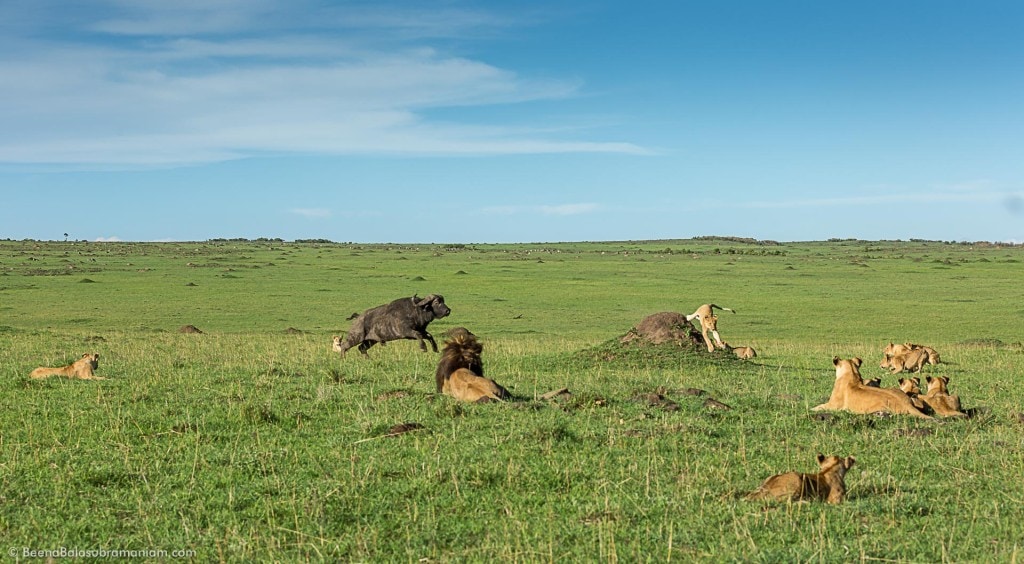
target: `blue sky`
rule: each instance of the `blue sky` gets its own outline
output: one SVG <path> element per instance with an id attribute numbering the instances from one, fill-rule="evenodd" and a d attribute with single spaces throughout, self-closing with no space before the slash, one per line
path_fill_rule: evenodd
<path id="1" fill-rule="evenodd" d="M 4 0 L 0 7 L 0 238 L 153 241 L 272 237 L 367 242 L 517 242 L 655 239 L 726 235 L 786 241 L 844 238 L 1024 241 L 1024 2 L 1010 1 L 651 1 L 547 0 L 542 2 L 255 0 Z"/>

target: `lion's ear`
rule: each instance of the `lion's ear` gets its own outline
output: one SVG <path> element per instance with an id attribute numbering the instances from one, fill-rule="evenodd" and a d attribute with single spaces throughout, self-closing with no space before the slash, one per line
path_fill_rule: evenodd
<path id="1" fill-rule="evenodd" d="M 846 459 L 846 468 L 848 469 L 853 466 L 855 462 L 855 458 L 852 456 L 848 456 Z"/>
<path id="2" fill-rule="evenodd" d="M 862 364 L 862 360 L 858 357 L 854 357 L 851 361 L 855 366 L 859 368 Z"/>
<path id="3" fill-rule="evenodd" d="M 817 461 L 820 463 L 824 461 L 826 457 L 825 456 L 823 453 L 818 453 L 817 457 Z"/>
<path id="4" fill-rule="evenodd" d="M 83 353 L 81 357 L 82 358 L 87 358 L 91 356 L 91 354 L 89 353 Z"/>
<path id="5" fill-rule="evenodd" d="M 933 379 L 931 376 L 927 376 L 926 378 L 926 382 L 930 383 Z"/>
<path id="6" fill-rule="evenodd" d="M 898 381 L 898 382 L 901 386 L 904 382 L 906 380 L 903 378 L 899 378 Z"/>
<path id="7" fill-rule="evenodd" d="M 834 356 L 833 360 L 833 364 L 836 365 L 838 365 L 840 361 L 840 359 L 838 356 Z"/>

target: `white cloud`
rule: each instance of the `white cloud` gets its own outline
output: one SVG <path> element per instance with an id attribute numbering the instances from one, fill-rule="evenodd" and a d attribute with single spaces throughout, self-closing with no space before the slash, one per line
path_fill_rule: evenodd
<path id="1" fill-rule="evenodd" d="M 122 242 L 121 238 L 116 236 L 113 236 L 109 237 L 97 237 L 94 242 Z"/>
<path id="2" fill-rule="evenodd" d="M 29 39 L 30 33 L 0 39 L 0 72 L 6 86 L 0 91 L 0 163 L 62 164 L 128 166 L 167 165 L 213 162 L 267 154 L 413 154 L 434 155 L 599 152 L 641 154 L 648 151 L 631 143 L 563 139 L 564 131 L 549 131 L 544 123 L 487 126 L 426 119 L 426 109 L 566 99 L 580 94 L 579 80 L 536 79 L 477 60 L 440 53 L 408 36 L 432 37 L 503 25 L 500 19 L 487 14 L 443 9 L 453 18 L 396 16 L 383 9 L 324 8 L 322 13 L 302 3 L 229 0 L 213 2 L 138 3 L 116 1 L 94 5 L 108 8 L 80 26 L 56 12 L 46 14 L 68 29 L 67 37 L 81 37 L 83 29 L 124 36 L 112 41 L 86 43 Z M 366 32 L 337 35 L 329 20 Z"/>

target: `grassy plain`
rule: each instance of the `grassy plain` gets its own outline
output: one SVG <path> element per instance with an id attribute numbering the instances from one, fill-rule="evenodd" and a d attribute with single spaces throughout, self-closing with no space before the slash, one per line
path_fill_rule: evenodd
<path id="1" fill-rule="evenodd" d="M 670 241 L 501 245 L 377 245 L 223 241 L 166 244 L 0 241 L 0 536 L 18 557 L 25 548 L 193 550 L 199 560 L 483 561 L 793 561 L 1016 562 L 1024 558 L 1024 369 L 1021 247 L 913 242 L 842 241 L 771 244 L 720 239 Z M 523 399 L 502 405 L 461 405 L 432 393 L 437 354 L 422 354 L 411 340 L 372 348 L 369 361 L 330 352 L 330 336 L 346 332 L 348 314 L 412 293 L 442 293 L 454 313 L 429 327 L 435 336 L 464 325 L 484 340 L 486 372 Z M 864 375 L 896 381 L 877 367 L 882 347 L 890 341 L 932 344 L 947 362 L 924 373 L 946 375 L 974 418 L 933 422 L 841 414 L 819 421 L 808 410 L 830 394 L 833 355 L 864 358 Z M 620 347 L 615 340 L 645 316 L 658 311 L 690 312 L 706 301 L 736 308 L 719 319 L 724 339 L 759 351 L 752 363 L 670 349 Z M 740 497 L 772 473 L 814 470 L 816 453 L 856 456 L 844 505 L 751 503 Z M 63 365 L 92 350 L 100 353 L 102 381 L 28 380 L 32 367 Z M 552 403 L 536 399 L 540 393 L 567 386 L 573 396 Z M 424 429 L 386 437 L 393 425 L 417 422 Z M 673 403 L 649 403 L 643 394 L 658 390 Z M 178 333 L 186 323 L 200 327 L 202 335 Z M 731 409 L 716 409 L 705 403 L 710 396 Z"/>

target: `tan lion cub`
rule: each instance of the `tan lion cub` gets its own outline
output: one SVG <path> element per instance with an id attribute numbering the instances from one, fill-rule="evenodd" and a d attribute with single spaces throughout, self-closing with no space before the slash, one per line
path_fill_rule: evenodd
<path id="1" fill-rule="evenodd" d="M 823 500 L 831 504 L 842 503 L 846 491 L 844 475 L 855 462 L 854 456 L 843 458 L 835 456 L 825 456 L 819 452 L 817 459 L 821 471 L 816 474 L 789 472 L 771 476 L 756 490 L 747 495 L 747 500 L 768 499 L 783 501 Z"/>
<path id="2" fill-rule="evenodd" d="M 934 377 L 928 376 L 926 380 L 928 384 L 928 390 L 926 394 L 918 396 L 921 401 L 931 408 L 934 413 L 942 417 L 965 417 L 968 415 L 962 411 L 959 396 L 949 394 L 947 388 L 949 378 L 945 376 Z"/>
<path id="3" fill-rule="evenodd" d="M 53 368 L 45 367 L 39 367 L 35 369 L 30 373 L 30 377 L 35 379 L 44 378 L 55 375 L 76 379 L 91 380 L 102 380 L 107 379 L 95 375 L 94 372 L 98 367 L 99 353 L 84 353 L 78 361 L 66 366 Z"/>

